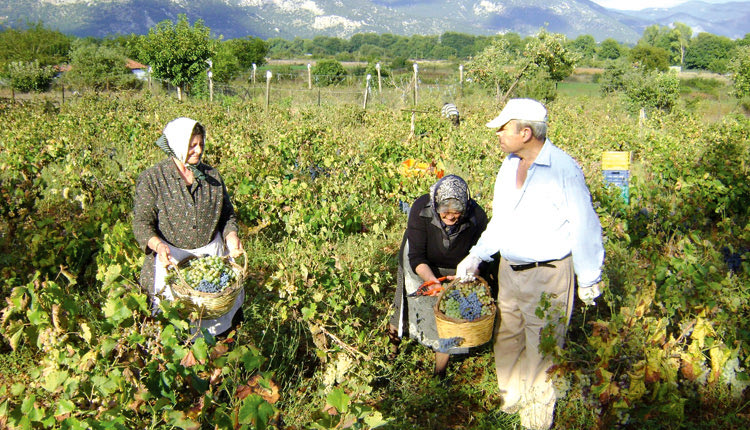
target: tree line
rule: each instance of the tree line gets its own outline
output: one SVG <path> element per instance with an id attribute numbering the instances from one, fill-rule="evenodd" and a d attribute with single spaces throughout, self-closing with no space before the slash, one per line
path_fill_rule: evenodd
<path id="1" fill-rule="evenodd" d="M 261 39 L 254 37 L 224 40 L 213 36 L 201 19 L 191 25 L 183 14 L 176 21 L 166 20 L 155 25 L 147 35 L 119 35 L 101 39 L 72 37 L 44 27 L 41 22 L 30 23 L 23 29 L 4 27 L 0 33 L 0 73 L 6 84 L 19 91 L 45 91 L 66 64 L 65 81 L 72 85 L 102 90 L 137 88 L 142 83 L 126 67 L 126 59 L 133 59 L 151 67 L 153 76 L 182 90 L 194 90 L 205 87 L 209 68 L 214 82 L 228 83 L 264 64 L 267 59 L 306 58 L 325 60 L 317 73 L 341 75 L 347 73 L 335 61 L 367 61 L 367 73 L 372 73 L 376 62 L 386 65 L 382 73 L 409 65 L 409 59 L 448 60 L 467 63 L 468 76 L 498 93 L 528 91 L 539 98 L 549 100 L 553 95 L 548 87 L 568 76 L 574 67 L 604 67 L 603 91 L 618 91 L 638 80 L 634 76 L 650 75 L 657 80 L 670 66 L 732 74 L 738 97 L 746 97 L 749 91 L 750 33 L 737 40 L 702 32 L 695 34 L 690 26 L 678 22 L 670 26 L 653 25 L 646 28 L 640 40 L 634 45 L 623 44 L 611 38 L 598 42 L 589 34 L 571 39 L 542 30 L 536 35 L 524 37 L 516 33 L 491 36 L 472 35 L 452 32 L 429 36 L 418 35 L 406 36 L 370 33 L 356 34 L 348 39 L 326 36 L 289 40 L 278 38 Z M 337 79 L 320 79 L 320 85 L 335 83 Z"/>

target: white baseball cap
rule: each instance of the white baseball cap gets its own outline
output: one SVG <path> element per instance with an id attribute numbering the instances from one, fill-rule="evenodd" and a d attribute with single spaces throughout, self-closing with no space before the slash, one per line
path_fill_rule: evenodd
<path id="1" fill-rule="evenodd" d="M 539 102 L 532 99 L 524 99 L 521 98 L 509 100 L 498 116 L 486 124 L 487 127 L 496 129 L 501 127 L 511 120 L 521 120 L 543 122 L 547 122 L 547 109 Z"/>

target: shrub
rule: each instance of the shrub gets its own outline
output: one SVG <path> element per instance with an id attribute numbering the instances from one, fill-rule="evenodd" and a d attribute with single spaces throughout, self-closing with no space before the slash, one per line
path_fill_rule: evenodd
<path id="1" fill-rule="evenodd" d="M 21 92 L 43 92 L 48 90 L 54 78 L 56 73 L 53 67 L 49 66 L 40 66 L 39 61 L 35 60 L 30 62 L 12 62 L 7 67 L 7 75 L 10 80 L 10 84 L 12 88 Z"/>
<path id="2" fill-rule="evenodd" d="M 653 71 L 642 74 L 635 72 L 626 75 L 624 85 L 624 92 L 629 110 L 633 112 L 637 111 L 641 108 L 648 110 L 659 110 L 670 112 L 677 102 L 679 95 L 679 79 L 675 74 Z"/>
<path id="3" fill-rule="evenodd" d="M 336 85 L 344 81 L 347 73 L 342 64 L 334 59 L 325 59 L 317 62 L 317 63 L 312 69 L 312 73 L 315 77 L 315 81 L 318 86 L 325 86 Z"/>
<path id="4" fill-rule="evenodd" d="M 605 94 L 617 92 L 623 90 L 625 85 L 625 81 L 627 74 L 633 72 L 633 68 L 625 61 L 610 61 L 605 67 L 603 73 L 598 78 L 601 92 Z"/>
<path id="5" fill-rule="evenodd" d="M 750 96 L 750 45 L 737 49 L 737 54 L 730 64 L 730 69 L 734 83 L 734 92 L 736 97 L 741 99 Z"/>
<path id="6" fill-rule="evenodd" d="M 142 83 L 126 66 L 127 60 L 124 54 L 120 49 L 104 46 L 98 46 L 92 43 L 75 43 L 71 55 L 71 71 L 66 75 L 66 80 L 76 85 L 97 90 L 110 90 L 138 88 Z"/>

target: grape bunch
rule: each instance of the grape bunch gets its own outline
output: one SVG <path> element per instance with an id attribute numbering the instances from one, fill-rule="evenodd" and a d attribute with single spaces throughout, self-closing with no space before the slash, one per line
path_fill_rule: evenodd
<path id="1" fill-rule="evenodd" d="M 473 321 L 483 316 L 492 314 L 494 304 L 485 286 L 480 283 L 455 283 L 442 299 L 439 308 L 445 315 L 451 318 L 469 321 Z"/>
<path id="2" fill-rule="evenodd" d="M 208 293 L 217 293 L 222 291 L 234 281 L 236 280 L 236 274 L 232 268 L 222 257 L 216 256 L 207 256 L 191 260 L 189 266 L 183 271 L 185 282 L 197 291 Z M 171 280 L 167 278 L 167 283 Z"/>

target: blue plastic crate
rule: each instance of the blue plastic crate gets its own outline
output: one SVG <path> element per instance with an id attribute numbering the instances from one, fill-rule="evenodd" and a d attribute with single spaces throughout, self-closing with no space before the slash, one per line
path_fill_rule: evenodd
<path id="1" fill-rule="evenodd" d="M 620 188 L 622 192 L 622 196 L 625 202 L 625 203 L 629 203 L 629 170 L 604 170 L 603 172 L 604 180 L 606 184 L 616 186 Z"/>

